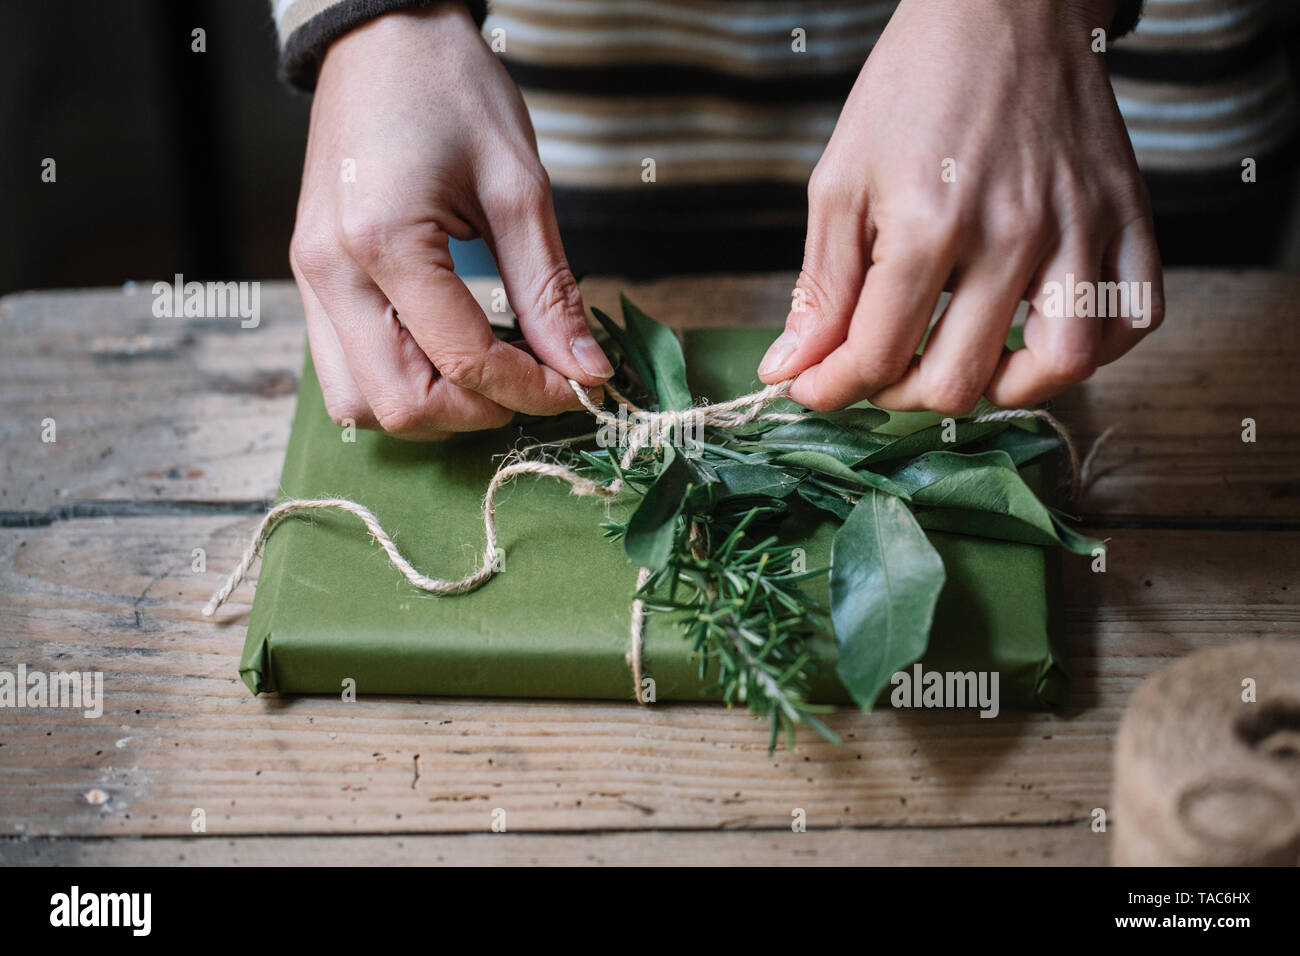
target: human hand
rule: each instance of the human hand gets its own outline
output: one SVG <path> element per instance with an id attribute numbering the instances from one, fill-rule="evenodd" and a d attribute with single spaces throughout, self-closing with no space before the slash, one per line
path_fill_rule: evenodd
<path id="1" fill-rule="evenodd" d="M 522 98 L 461 3 L 379 17 L 333 42 L 319 72 L 290 259 L 303 299 L 311 348 L 330 417 L 416 440 L 445 438 L 451 432 L 498 427 L 518 412 L 549 414 L 581 407 L 566 378 L 594 387 L 613 371 L 588 328 L 578 287 L 566 261 L 554 216 L 548 178 L 538 159 L 535 138 Z M 498 340 L 473 296 L 454 272 L 447 237 L 466 240 L 482 235 L 497 258 L 506 291 L 532 354 Z"/>
<path id="2" fill-rule="evenodd" d="M 769 385 L 796 376 L 789 397 L 813 409 L 830 410 L 868 398 L 884 408 L 966 414 L 983 395 L 1002 408 L 1040 403 L 1128 351 L 1163 319 L 1163 285 L 1148 199 L 1100 54 L 1091 51 L 1092 29 L 1110 24 L 1114 0 L 902 0 L 858 78 L 809 185 L 809 222 L 804 261 L 786 331 L 773 345 L 758 372 Z M 1129 317 L 1081 318 L 1056 307 L 1048 283 L 1066 283 L 1071 274 L 1076 283 L 1147 282 L 1140 310 L 1130 302 Z M 1021 298 L 1030 300 L 1023 351 L 1004 352 L 1005 337 Z M 944 288 L 954 293 L 921 358 L 914 357 Z"/>

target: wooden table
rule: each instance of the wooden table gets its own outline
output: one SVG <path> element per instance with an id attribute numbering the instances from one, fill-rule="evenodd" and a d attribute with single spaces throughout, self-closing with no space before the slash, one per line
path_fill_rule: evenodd
<path id="1" fill-rule="evenodd" d="M 1087 527 L 1111 540 L 1106 573 L 1091 573 L 1087 559 L 1067 559 L 1069 659 L 1077 681 L 1069 711 L 979 719 L 969 712 L 840 712 L 828 722 L 845 740 L 839 749 L 802 733 L 797 749 L 767 758 L 765 732 L 748 714 L 714 706 L 450 699 L 254 699 L 236 677 L 251 588 L 240 589 L 225 627 L 201 620 L 198 609 L 236 559 L 278 483 L 304 341 L 300 308 L 292 285 L 264 283 L 260 327 L 241 330 L 238 321 L 154 319 L 149 288 L 21 294 L 0 301 L 0 470 L 0 669 L 103 670 L 106 714 L 96 721 L 69 710 L 0 709 L 0 861 L 53 863 L 690 862 L 909 863 L 1105 863 L 1111 836 L 1091 829 L 1092 810 L 1108 806 L 1112 738 L 1130 692 L 1164 664 L 1195 649 L 1258 636 L 1300 633 L 1300 330 L 1300 277 L 1275 273 L 1171 272 L 1166 326 L 1134 352 L 1058 402 L 1084 448 L 1109 422 L 1122 425 L 1099 455 L 1100 476 L 1082 506 Z M 793 276 L 675 280 L 627 287 L 649 313 L 673 322 L 781 321 Z M 588 281 L 587 303 L 612 309 L 620 282 Z M 490 831 L 495 808 L 507 810 L 508 834 Z M 1242 442 L 1242 419 L 1257 421 L 1258 441 Z M 41 442 L 45 418 L 56 420 L 57 442 Z M 795 809 L 806 811 L 807 833 L 791 832 Z M 194 548 L 206 551 L 206 573 L 192 571 Z M 192 832 L 195 809 L 204 810 L 206 833 Z"/>

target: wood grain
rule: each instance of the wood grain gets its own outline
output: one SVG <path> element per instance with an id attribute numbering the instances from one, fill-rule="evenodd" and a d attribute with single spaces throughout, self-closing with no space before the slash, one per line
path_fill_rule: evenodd
<path id="1" fill-rule="evenodd" d="M 402 862 L 1047 862 L 1102 863 L 1109 839 L 1087 825 L 1109 799 L 1111 744 L 1130 693 L 1165 664 L 1196 650 L 1263 636 L 1300 636 L 1300 417 L 1292 381 L 1299 354 L 1300 276 L 1194 271 L 1169 274 L 1167 325 L 1136 351 L 1057 403 L 1084 444 L 1110 422 L 1122 427 L 1100 454 L 1100 477 L 1080 507 L 1111 546 L 1104 575 L 1067 556 L 1069 658 L 1077 681 L 1069 710 L 1051 714 L 839 713 L 830 721 L 846 742 L 838 749 L 810 737 L 768 759 L 760 729 L 746 714 L 709 706 L 636 707 L 604 702 L 388 699 L 252 698 L 235 676 L 251 589 L 236 594 L 233 622 L 220 627 L 198 620 L 198 608 L 243 547 L 258 510 L 276 489 L 302 354 L 301 308 L 291 285 L 265 282 L 259 328 L 240 329 L 237 320 L 155 320 L 146 289 L 27 294 L 0 299 L 0 626 L 0 667 L 100 670 L 107 676 L 106 716 L 90 721 L 71 711 L 0 710 L 0 835 L 0 861 L 21 862 Z M 605 278 L 584 283 L 588 303 L 613 311 L 620 288 L 670 324 L 780 323 L 794 276 L 688 278 L 636 284 Z M 494 808 L 506 810 L 510 834 L 488 834 Z M 794 808 L 806 811 L 808 834 L 789 833 Z M 41 421 L 56 419 L 58 442 L 40 442 Z M 1258 442 L 1240 441 L 1244 417 L 1257 420 Z M 193 809 L 206 811 L 207 835 L 192 836 Z M 192 549 L 206 549 L 208 572 L 191 572 Z M 478 282 L 473 291 L 486 303 L 493 283 Z"/>
<path id="2" fill-rule="evenodd" d="M 615 702 L 372 699 L 251 697 L 235 675 L 251 589 L 238 592 L 234 623 L 219 627 L 199 619 L 198 609 L 252 529 L 253 518 L 70 519 L 45 528 L 0 530 L 0 658 L 43 670 L 103 670 L 107 691 L 104 717 L 90 721 L 75 711 L 7 710 L 0 728 L 0 832 L 34 835 L 187 834 L 194 808 L 203 808 L 211 834 L 485 831 L 494 809 L 505 808 L 512 831 L 788 828 L 794 807 L 807 811 L 809 828 L 1078 823 L 1106 804 L 1110 781 L 1110 745 L 1129 692 L 1171 658 L 1250 636 L 1295 634 L 1300 624 L 1300 533 L 1273 533 L 1274 550 L 1262 551 L 1253 533 L 1121 531 L 1114 535 L 1108 572 L 1094 575 L 1083 558 L 1069 563 L 1069 658 L 1077 679 L 1072 709 L 1060 714 L 1004 714 L 990 721 L 966 712 L 840 712 L 829 723 L 846 741 L 839 749 L 804 734 L 796 750 L 767 758 L 762 730 L 748 714 L 707 705 L 642 708 Z M 192 548 L 206 549 L 209 573 L 190 572 Z M 109 802 L 93 807 L 84 798 L 92 789 L 108 793 Z"/>
<path id="3" fill-rule="evenodd" d="M 708 833 L 656 830 L 573 835 L 504 833 L 448 835 L 404 834 L 391 836 L 289 837 L 233 838 L 209 835 L 186 838 L 110 839 L 13 839 L 0 843 L 0 865 L 67 866 L 146 866 L 151 865 L 276 866 L 292 860 L 297 865 L 346 866 L 415 865 L 495 866 L 499 865 L 650 866 L 678 867 L 694 861 L 749 865 L 846 866 L 858 865 L 997 865 L 1004 866 L 1101 865 L 1105 860 L 1110 836 L 1073 825 L 807 831 L 803 833 L 752 832 Z"/>

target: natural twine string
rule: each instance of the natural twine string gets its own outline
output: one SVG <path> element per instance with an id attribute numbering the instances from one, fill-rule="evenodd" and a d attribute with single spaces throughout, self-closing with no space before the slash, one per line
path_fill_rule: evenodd
<path id="1" fill-rule="evenodd" d="M 263 519 L 237 566 L 201 611 L 208 618 L 227 601 L 261 553 L 271 533 L 284 519 L 323 510 L 338 510 L 357 516 L 403 577 L 415 588 L 440 597 L 472 592 L 493 577 L 497 570 L 498 538 L 496 522 L 497 495 L 504 485 L 524 474 L 555 478 L 568 484 L 573 495 L 614 500 L 625 486 L 621 475 L 607 486 L 591 480 L 567 467 L 550 461 L 522 459 L 516 454 L 506 458 L 491 479 L 482 504 L 485 550 L 480 567 L 458 580 L 432 578 L 417 570 L 402 554 L 372 512 L 354 501 L 339 498 L 286 500 L 272 508 Z M 639 408 L 606 384 L 606 390 L 631 411 L 625 421 L 594 404 L 576 381 L 569 382 L 582 406 L 601 424 L 626 429 L 627 446 L 619 467 L 624 472 L 644 447 L 658 448 L 674 433 L 689 428 L 737 428 L 759 419 L 785 422 L 801 420 L 804 415 L 763 412 L 774 401 L 787 395 L 792 382 L 788 381 L 724 402 L 700 405 L 681 410 L 649 412 Z M 651 570 L 640 567 L 630 615 L 630 647 L 627 655 L 637 701 L 648 703 L 642 691 L 645 607 L 640 593 L 651 576 Z M 1073 490 L 1082 487 L 1078 451 L 1063 424 L 1044 410 L 1011 409 L 989 412 L 970 419 L 978 423 L 1033 418 L 1045 421 L 1060 437 L 1070 456 Z M 1087 457 L 1090 463 L 1101 443 L 1111 432 L 1106 430 Z"/>
<path id="2" fill-rule="evenodd" d="M 583 477 L 568 467 L 544 460 L 522 460 L 516 455 L 507 458 L 496 471 L 485 494 L 482 513 L 485 538 L 485 552 L 480 567 L 460 579 L 450 580 L 428 577 L 413 566 L 402 554 L 371 511 L 349 499 L 293 499 L 274 506 L 263 519 L 235 569 L 202 610 L 203 616 L 212 616 L 241 583 L 277 525 L 287 518 L 322 510 L 341 510 L 358 518 L 405 579 L 415 588 L 439 596 L 462 594 L 477 589 L 497 572 L 498 538 L 496 522 L 497 495 L 503 486 L 524 473 L 566 481 L 574 495 L 612 500 L 622 492 L 625 483 L 621 475 L 607 486 Z M 630 419 L 622 420 L 593 403 L 582 386 L 571 380 L 569 384 L 580 402 L 601 424 L 626 429 L 627 446 L 619 467 L 625 471 L 643 448 L 660 446 L 675 431 L 706 427 L 737 428 L 763 417 L 785 421 L 801 416 L 763 415 L 763 409 L 789 391 L 789 381 L 729 401 L 674 411 L 648 412 L 639 408 L 611 388 L 610 392 L 632 411 Z M 629 661 L 637 700 L 645 702 L 642 691 L 645 603 L 639 595 L 651 572 L 641 567 L 637 583 L 638 595 L 631 604 Z"/>
<path id="3" fill-rule="evenodd" d="M 1002 422 L 1020 419 L 1038 419 L 1048 424 L 1057 434 L 1068 453 L 1070 465 L 1070 480 L 1069 484 L 1071 499 L 1078 494 L 1082 483 L 1082 472 L 1077 448 L 1064 424 L 1044 409 L 1007 409 L 980 414 L 970 419 L 972 423 Z"/>

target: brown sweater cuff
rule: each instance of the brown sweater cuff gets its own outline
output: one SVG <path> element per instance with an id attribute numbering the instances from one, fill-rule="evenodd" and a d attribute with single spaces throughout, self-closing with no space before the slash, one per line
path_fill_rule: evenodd
<path id="1" fill-rule="evenodd" d="M 396 11 L 429 8 L 449 0 L 337 0 L 322 6 L 318 0 L 297 0 L 302 4 L 310 4 L 323 7 L 299 25 L 293 26 L 287 34 L 281 28 L 281 51 L 279 59 L 279 75 L 281 80 L 303 91 L 311 91 L 315 88 L 318 69 L 331 43 L 352 29 L 379 16 Z M 464 3 L 469 9 L 477 25 L 481 27 L 487 13 L 487 0 L 452 0 Z M 293 4 L 284 15 L 291 18 L 297 4 Z"/>
<path id="2" fill-rule="evenodd" d="M 1119 38 L 1133 31 L 1139 22 L 1145 0 L 1119 0 L 1108 34 L 1108 42 Z"/>

